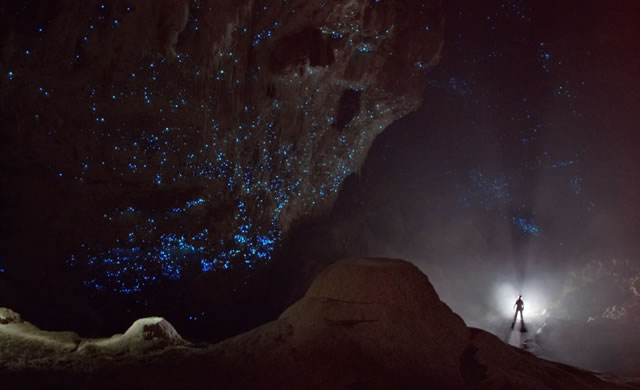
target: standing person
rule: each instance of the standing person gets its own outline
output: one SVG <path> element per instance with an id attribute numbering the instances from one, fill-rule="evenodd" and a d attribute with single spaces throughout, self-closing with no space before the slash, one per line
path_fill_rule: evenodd
<path id="1" fill-rule="evenodd" d="M 522 299 L 522 298 L 521 294 L 515 303 L 514 306 L 516 310 L 513 321 L 511 326 L 512 330 L 514 326 L 517 319 L 517 316 L 519 312 L 520 314 L 522 324 L 524 324 L 523 315 L 524 303 Z"/>

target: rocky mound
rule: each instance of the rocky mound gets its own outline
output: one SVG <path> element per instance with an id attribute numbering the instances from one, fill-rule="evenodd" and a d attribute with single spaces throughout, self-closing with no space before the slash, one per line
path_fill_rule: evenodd
<path id="1" fill-rule="evenodd" d="M 359 259 L 335 264 L 324 271 L 313 283 L 304 297 L 284 312 L 277 321 L 217 345 L 215 349 L 235 359 L 246 361 L 246 367 L 256 367 L 242 376 L 247 380 L 246 385 L 261 383 L 266 388 L 277 388 L 284 384 L 286 388 L 386 388 L 390 386 L 408 387 L 413 383 L 431 383 L 443 388 L 461 386 L 463 382 L 458 366 L 470 333 L 461 319 L 440 301 L 428 278 L 409 262 L 381 259 Z"/>
<path id="2" fill-rule="evenodd" d="M 561 364 L 540 359 L 529 353 L 507 345 L 488 332 L 466 327 L 464 321 L 442 302 L 426 276 L 413 265 L 401 260 L 379 259 L 356 259 L 337 263 L 327 268 L 313 283 L 304 297 L 289 308 L 276 320 L 205 349 L 185 348 L 167 348 L 155 355 L 139 355 L 137 361 L 121 360 L 114 354 L 109 366 L 95 365 L 91 372 L 11 371 L 1 378 L 9 388 L 29 388 L 45 384 L 70 389 L 86 388 L 89 383 L 92 389 L 134 388 L 181 389 L 486 389 L 636 389 L 640 387 Z M 152 328 L 180 344 L 181 340 L 167 322 L 159 321 L 151 328 L 136 324 L 123 337 L 137 340 L 134 344 L 153 336 Z"/>
<path id="3" fill-rule="evenodd" d="M 22 323 L 23 322 L 21 316 L 17 313 L 7 308 L 0 308 L 0 324 L 18 323 Z"/>
<path id="4" fill-rule="evenodd" d="M 85 339 L 72 332 L 54 332 L 41 330 L 32 324 L 21 319 L 20 315 L 7 308 L 0 308 L 0 370 L 3 368 L 16 371 L 28 369 L 45 370 L 72 370 L 91 371 L 96 368 L 93 362 L 117 359 L 122 362 L 135 360 L 159 351 L 170 346 L 180 346 L 188 344 L 177 332 L 169 322 L 159 317 L 144 318 L 136 321 L 124 334 L 119 334 L 103 339 Z"/>
<path id="5" fill-rule="evenodd" d="M 224 386 L 228 388 L 382 389 L 455 388 L 580 389 L 619 388 L 610 382 L 604 382 L 588 372 L 540 359 L 529 353 L 506 345 L 496 337 L 484 331 L 467 328 L 462 319 L 454 313 L 441 301 L 426 276 L 413 265 L 401 260 L 379 259 L 357 259 L 334 264 L 324 271 L 313 283 L 305 296 L 282 314 L 278 320 L 213 347 L 228 363 L 235 362 L 237 373 Z"/>

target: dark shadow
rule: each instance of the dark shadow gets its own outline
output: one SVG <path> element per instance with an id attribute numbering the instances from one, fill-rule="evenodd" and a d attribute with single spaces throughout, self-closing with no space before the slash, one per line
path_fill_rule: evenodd
<path id="1" fill-rule="evenodd" d="M 347 89 L 343 91 L 338 103 L 337 115 L 333 126 L 339 130 L 343 130 L 360 111 L 360 99 L 362 91 L 351 89 Z"/>
<path id="2" fill-rule="evenodd" d="M 321 30 L 311 27 L 307 27 L 303 29 L 288 35 L 278 40 L 273 46 L 271 50 L 270 61 L 270 70 L 275 73 L 283 73 L 298 66 L 306 63 L 310 66 L 327 66 L 332 64 L 335 60 L 329 39 L 325 37 Z"/>

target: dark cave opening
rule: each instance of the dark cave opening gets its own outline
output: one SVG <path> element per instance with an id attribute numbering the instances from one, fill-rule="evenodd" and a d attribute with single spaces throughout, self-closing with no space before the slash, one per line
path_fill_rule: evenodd
<path id="1" fill-rule="evenodd" d="M 339 131 L 343 130 L 353 119 L 360 111 L 360 99 L 362 91 L 351 89 L 345 89 L 342 93 L 338 102 L 338 106 L 335 121 L 333 124 L 335 128 Z"/>

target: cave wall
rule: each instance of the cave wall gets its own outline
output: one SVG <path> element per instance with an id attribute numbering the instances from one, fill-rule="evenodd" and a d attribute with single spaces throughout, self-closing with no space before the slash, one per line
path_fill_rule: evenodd
<path id="1" fill-rule="evenodd" d="M 442 45 L 443 23 L 440 1 L 229 1 L 199 0 L 61 1 L 4 2 L 0 8 L 2 39 L 0 94 L 3 125 L 0 148 L 3 174 L 2 207 L 3 228 L 0 275 L 36 295 L 36 286 L 56 286 L 64 290 L 81 278 L 85 286 L 96 291 L 136 294 L 163 280 L 178 280 L 212 272 L 243 273 L 268 262 L 277 244 L 299 218 L 320 213 L 330 207 L 344 178 L 359 169 L 374 138 L 391 122 L 413 110 L 421 103 L 425 71 L 437 62 Z"/>

